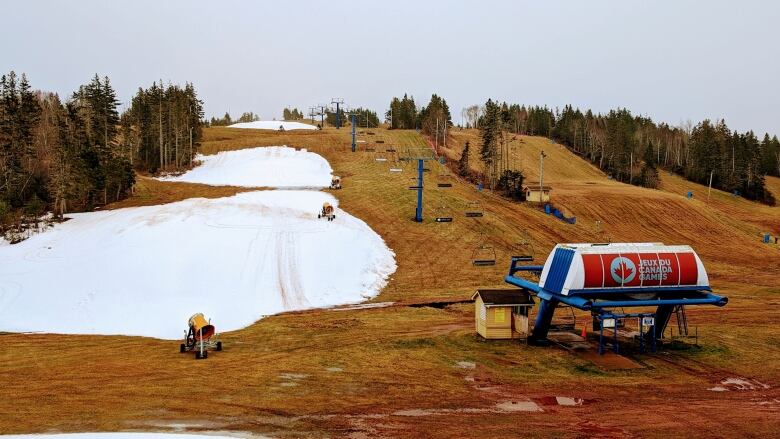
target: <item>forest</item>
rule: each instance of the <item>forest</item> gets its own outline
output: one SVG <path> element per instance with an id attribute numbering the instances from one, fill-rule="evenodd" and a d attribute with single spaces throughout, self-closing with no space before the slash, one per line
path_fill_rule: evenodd
<path id="1" fill-rule="evenodd" d="M 446 100 L 435 94 L 432 95 L 428 104 L 418 109 L 413 98 L 404 93 L 404 97 L 400 99 L 396 97 L 392 98 L 389 108 L 385 114 L 385 119 L 390 129 L 419 129 L 422 133 L 435 139 L 444 139 L 446 136 L 446 131 L 453 126 L 450 110 Z"/>
<path id="2" fill-rule="evenodd" d="M 730 130 L 723 120 L 715 122 L 705 120 L 693 125 L 674 127 L 664 123 L 657 123 L 647 117 L 635 116 L 627 109 L 612 110 L 605 114 L 597 114 L 590 110 L 584 112 L 567 105 L 562 111 L 536 106 L 524 106 L 488 100 L 484 106 L 471 106 L 463 110 L 464 126 L 479 128 L 483 138 L 481 157 L 496 180 L 501 175 L 502 149 L 501 132 L 548 137 L 590 161 L 617 181 L 654 188 L 658 183 L 658 169 L 676 173 L 690 180 L 771 205 L 776 201 L 764 185 L 764 175 L 780 176 L 780 143 L 777 137 L 765 134 L 761 140 L 751 131 L 742 133 Z"/>
<path id="3" fill-rule="evenodd" d="M 0 234 L 17 234 L 46 212 L 51 212 L 56 219 L 69 212 L 86 211 L 129 196 L 135 181 L 135 171 L 146 173 L 183 170 L 193 164 L 201 136 L 202 102 L 198 100 L 192 83 L 185 86 L 154 84 L 147 89 L 139 88 L 129 107 L 120 116 L 118 99 L 108 77 L 94 77 L 75 91 L 63 102 L 56 93 L 32 90 L 27 77 L 12 72 L 0 76 Z"/>

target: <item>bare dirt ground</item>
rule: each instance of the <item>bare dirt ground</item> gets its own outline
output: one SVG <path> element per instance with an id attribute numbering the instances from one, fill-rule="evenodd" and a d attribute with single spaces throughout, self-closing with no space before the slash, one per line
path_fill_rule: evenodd
<path id="1" fill-rule="evenodd" d="M 780 248 L 759 243 L 759 229 L 776 224 L 780 211 L 719 193 L 706 204 L 696 188 L 693 201 L 682 196 L 689 183 L 664 176 L 661 190 L 650 190 L 614 183 L 592 166 L 545 139 L 528 137 L 516 154 L 531 179 L 541 147 L 548 153 L 544 171 L 553 187 L 554 203 L 578 218 L 575 225 L 566 224 L 529 205 L 512 203 L 442 173 L 433 163 L 427 177 L 425 223 L 412 223 L 414 193 L 409 188 L 413 172 L 391 173 L 389 167 L 405 165 L 383 149 L 426 145 L 416 132 L 379 130 L 366 144 L 375 146 L 375 152 L 350 153 L 348 130 L 315 132 L 275 132 L 213 128 L 206 130 L 205 153 L 256 146 L 285 144 L 310 149 L 327 157 L 345 188 L 335 192 L 342 208 L 369 223 L 396 253 L 399 267 L 387 287 L 374 301 L 381 306 L 295 312 L 266 318 L 245 329 L 224 334 L 225 350 L 202 362 L 178 353 L 177 343 L 136 337 L 70 336 L 43 334 L 0 334 L 0 432 L 155 430 L 160 431 L 245 431 L 282 437 L 768 437 L 780 430 L 780 349 L 777 322 L 780 318 Z M 429 302 L 466 300 L 476 287 L 499 287 L 517 241 L 529 238 L 541 259 L 556 242 L 596 241 L 606 235 L 614 241 L 652 240 L 691 244 L 704 258 L 714 289 L 730 297 L 728 307 L 690 309 L 688 322 L 698 330 L 699 345 L 672 343 L 656 354 L 639 354 L 627 340 L 626 357 L 640 368 L 622 369 L 559 347 L 539 348 L 508 341 L 485 341 L 474 335 L 473 304 L 419 306 Z M 125 205 L 141 205 L 147 200 L 172 200 L 194 196 L 221 196 L 237 189 L 142 181 L 145 200 L 128 200 Z M 499 263 L 494 267 L 474 268 L 469 261 L 475 247 L 491 246 Z M 445 154 L 457 157 L 466 139 L 477 145 L 476 131 L 454 131 Z M 451 212 L 456 220 L 448 225 L 430 222 L 437 209 Z M 483 218 L 465 218 L 464 211 L 477 204 L 486 212 Z M 453 188 L 441 189 L 433 181 L 453 181 Z M 577 333 L 588 320 L 577 314 Z"/>

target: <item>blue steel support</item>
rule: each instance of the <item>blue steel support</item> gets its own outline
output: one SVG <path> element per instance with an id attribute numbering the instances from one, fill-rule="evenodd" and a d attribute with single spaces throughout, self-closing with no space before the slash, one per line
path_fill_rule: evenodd
<path id="1" fill-rule="evenodd" d="M 661 339 L 672 314 L 674 309 L 674 305 L 660 305 L 657 309 L 655 315 L 655 324 L 651 331 L 648 331 L 648 336 L 654 339 Z"/>
<path id="2" fill-rule="evenodd" d="M 707 293 L 700 298 L 670 298 L 642 300 L 614 300 L 592 301 L 592 308 L 615 308 L 628 307 L 653 306 L 694 305 L 708 305 L 723 306 L 728 303 L 728 298 L 716 295 L 711 293 Z M 569 297 L 582 297 L 580 296 L 570 296 Z M 652 291 L 649 288 L 645 291 Z"/>
<path id="3" fill-rule="evenodd" d="M 351 127 L 352 142 L 351 146 L 353 154 L 355 151 L 356 153 L 356 115 L 352 113 L 351 117 L 351 121 L 352 129 Z"/>
<path id="4" fill-rule="evenodd" d="M 544 299 L 540 300 L 535 324 L 531 336 L 529 337 L 529 341 L 537 344 L 546 342 L 551 322 L 555 309 L 559 303 L 557 299 L 552 298 L 550 299 Z"/>
<path id="5" fill-rule="evenodd" d="M 423 220 L 422 214 L 423 206 L 423 178 L 424 162 L 422 159 L 418 159 L 418 167 L 417 204 L 415 216 L 415 222 L 422 222 Z"/>

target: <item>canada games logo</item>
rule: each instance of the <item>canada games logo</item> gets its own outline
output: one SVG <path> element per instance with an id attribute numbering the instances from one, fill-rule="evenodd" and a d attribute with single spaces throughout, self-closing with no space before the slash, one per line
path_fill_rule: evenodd
<path id="1" fill-rule="evenodd" d="M 636 266 L 631 260 L 624 257 L 617 257 L 611 262 L 610 271 L 613 280 L 619 284 L 626 284 L 631 282 L 636 277 Z"/>

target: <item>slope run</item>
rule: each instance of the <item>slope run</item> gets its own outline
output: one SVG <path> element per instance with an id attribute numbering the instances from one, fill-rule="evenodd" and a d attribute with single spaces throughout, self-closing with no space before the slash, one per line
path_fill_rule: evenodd
<path id="1" fill-rule="evenodd" d="M 765 360 L 778 357 L 776 292 L 743 283 L 735 290 L 726 290 L 732 300 L 726 308 L 698 307 L 690 312 L 690 322 L 698 327 L 700 348 L 642 356 L 649 368 L 631 373 L 603 370 L 562 350 L 534 348 L 513 342 L 485 341 L 473 335 L 473 308 L 469 303 L 444 308 L 399 306 L 358 310 L 318 310 L 272 316 L 242 330 L 225 334 L 226 351 L 202 363 L 177 353 L 173 342 L 135 338 L 8 334 L 0 351 L 0 372 L 12 377 L 0 391 L 0 429 L 9 432 L 67 430 L 113 431 L 119 428 L 157 428 L 160 422 L 197 430 L 206 422 L 217 428 L 267 433 L 276 436 L 334 437 L 351 431 L 356 436 L 414 436 L 425 430 L 437 437 L 458 437 L 468 431 L 479 437 L 515 435 L 538 436 L 675 436 L 681 431 L 697 431 L 700 435 L 769 436 L 776 430 L 777 363 Z M 466 300 L 477 286 L 500 285 L 507 268 L 510 243 L 525 228 L 543 257 L 553 243 L 595 240 L 591 223 L 565 224 L 526 204 L 509 202 L 456 179 L 452 188 L 439 190 L 434 183 L 442 177 L 440 168 L 431 162 L 426 177 L 424 224 L 411 222 L 415 192 L 408 189 L 413 172 L 389 173 L 387 164 L 368 152 L 349 153 L 349 130 L 291 133 L 233 130 L 237 137 L 224 136 L 225 128 L 208 128 L 204 151 L 284 144 L 309 148 L 326 156 L 338 175 L 347 176 L 338 195 L 340 206 L 369 223 L 395 250 L 400 267 L 377 300 L 409 302 L 440 298 Z M 575 407 L 543 406 L 543 413 L 469 412 L 476 407 L 490 409 L 507 401 L 541 400 L 556 395 L 584 398 L 584 404 Z M 484 236 L 496 247 L 499 266 L 475 268 L 469 262 L 470 243 Z M 732 376 L 752 378 L 774 385 L 770 390 L 715 392 L 705 390 Z M 376 130 L 392 146 L 418 146 L 423 141 L 416 132 Z M 430 199 L 456 210 L 452 224 L 432 223 Z M 468 220 L 459 209 L 468 201 L 483 202 L 485 218 Z M 697 366 L 683 370 L 661 359 L 692 358 Z M 616 229 L 617 239 L 634 236 L 629 227 Z M 710 271 L 737 270 L 706 262 Z M 463 361 L 475 363 L 473 370 L 457 367 Z M 591 185 L 580 184 L 587 198 Z M 216 370 L 219 378 L 204 382 Z M 611 212 L 617 220 L 626 213 Z"/>
<path id="2" fill-rule="evenodd" d="M 683 199 L 689 191 L 693 191 L 693 197 L 689 204 L 699 208 L 704 205 L 725 214 L 730 218 L 738 219 L 746 224 L 742 231 L 752 235 L 752 239 L 758 240 L 764 232 L 780 235 L 780 206 L 770 206 L 748 200 L 717 189 L 712 189 L 709 194 L 707 186 L 698 184 L 687 180 L 679 176 L 665 172 L 660 172 L 661 183 L 659 189 L 676 195 Z M 767 177 L 767 187 L 772 191 L 772 177 Z"/>
<path id="3" fill-rule="evenodd" d="M 702 195 L 690 200 L 682 196 L 684 187 L 699 186 L 679 178 L 663 173 L 661 190 L 652 190 L 611 181 L 594 166 L 562 146 L 540 137 L 518 136 L 519 140 L 511 150 L 514 165 L 525 173 L 527 181 L 538 181 L 539 153 L 543 148 L 547 156 L 544 163 L 545 182 L 552 185 L 553 204 L 568 214 L 576 216 L 578 224 L 599 236 L 614 241 L 659 241 L 671 244 L 690 244 L 703 256 L 712 276 L 716 279 L 743 281 L 748 274 L 753 281 L 775 287 L 779 284 L 772 271 L 780 270 L 780 249 L 759 243 L 758 226 L 777 230 L 780 215 L 778 209 L 741 199 L 731 200 L 731 196 L 718 191 L 713 191 L 713 203 L 709 205 L 699 199 L 706 195 L 706 188 L 697 187 L 695 192 Z M 460 157 L 465 140 L 471 143 L 471 163 L 474 170 L 481 170 L 478 153 L 480 142 L 477 130 L 457 130 L 452 132 L 454 142 L 449 142 L 448 157 Z"/>
<path id="4" fill-rule="evenodd" d="M 169 204 L 71 215 L 72 219 L 16 245 L 0 247 L 0 330 L 17 332 L 36 331 L 75 334 L 121 334 L 173 339 L 181 335 L 181 323 L 197 311 L 215 317 L 220 332 L 238 329 L 251 324 L 263 316 L 278 312 L 358 302 L 378 294 L 395 267 L 392 252 L 364 222 L 338 210 L 338 222 L 318 220 L 317 211 L 324 201 L 338 205 L 333 196 L 319 191 L 258 191 L 217 199 L 196 198 Z"/>

